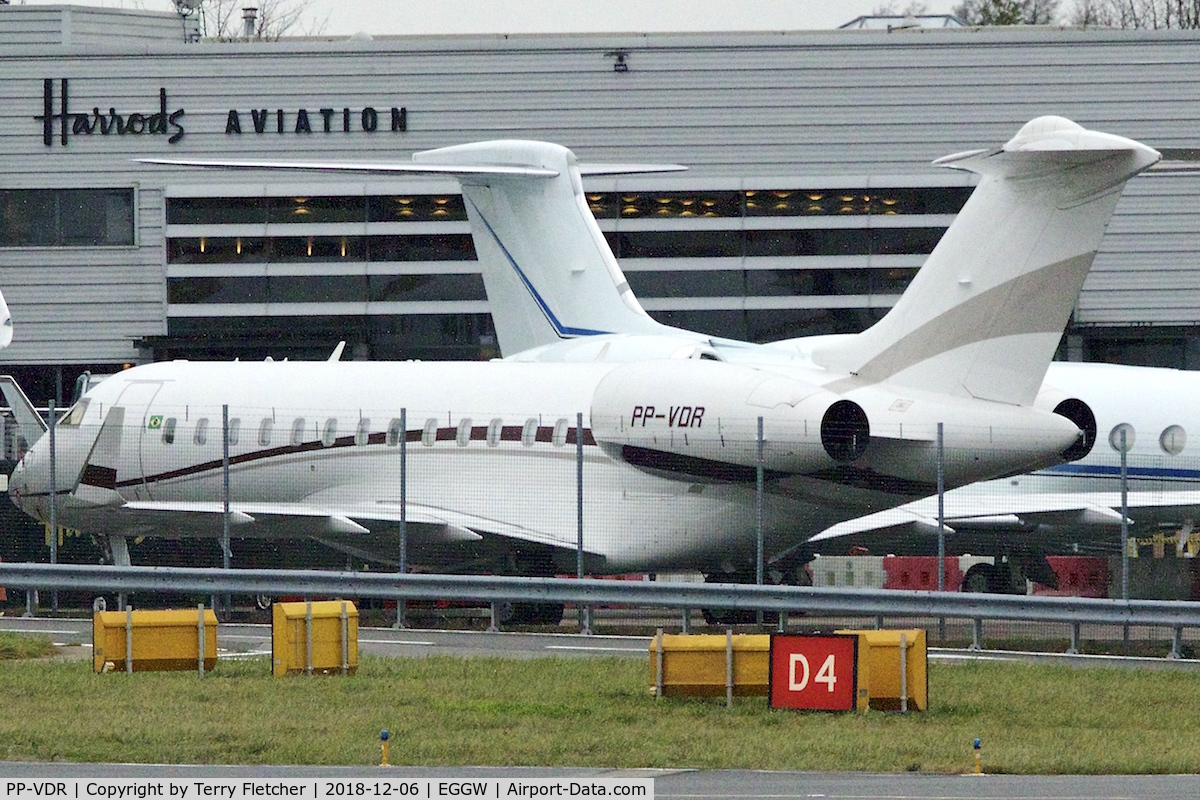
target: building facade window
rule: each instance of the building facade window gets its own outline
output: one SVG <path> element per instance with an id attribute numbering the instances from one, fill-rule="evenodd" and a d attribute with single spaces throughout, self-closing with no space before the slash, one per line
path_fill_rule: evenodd
<path id="1" fill-rule="evenodd" d="M 22 189 L 0 190 L 0 247 L 72 247 L 132 246 L 135 242 L 134 228 L 135 212 L 134 189 Z"/>

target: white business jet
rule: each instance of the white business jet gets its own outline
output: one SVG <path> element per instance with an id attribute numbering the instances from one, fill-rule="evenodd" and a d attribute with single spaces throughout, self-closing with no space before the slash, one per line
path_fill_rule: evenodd
<path id="1" fill-rule="evenodd" d="M 583 552 L 590 573 L 679 569 L 744 572 L 755 556 L 756 418 L 764 418 L 761 462 L 770 485 L 762 507 L 766 555 L 781 569 L 807 558 L 811 532 L 929 495 L 936 481 L 935 436 L 942 422 L 947 448 L 966 456 L 945 465 L 946 487 L 1058 465 L 1078 451 L 1084 420 L 1038 401 L 1045 372 L 1125 181 L 1160 159 L 1156 150 L 1052 116 L 1030 122 L 1001 148 L 957 154 L 939 163 L 980 172 L 984 178 L 895 308 L 863 334 L 756 345 L 718 340 L 657 324 L 639 308 L 585 203 L 580 176 L 637 167 L 580 168 L 570 150 L 539 142 L 492 142 L 424 152 L 405 165 L 169 162 L 223 168 L 443 173 L 460 180 L 490 298 L 519 292 L 524 307 L 493 306 L 501 346 L 525 352 L 490 363 L 355 362 L 159 363 L 129 369 L 91 388 L 58 422 L 54 494 L 58 523 L 110 538 L 117 561 L 128 562 L 125 539 L 141 536 L 219 536 L 226 515 L 222 487 L 222 406 L 229 410 L 230 520 L 234 537 L 308 537 L 344 551 L 394 562 L 401 518 L 407 523 L 410 562 L 446 569 L 499 569 L 537 574 L 575 563 L 577 535 L 575 445 L 583 447 Z M 39 439 L 12 476 L 13 498 L 23 510 L 46 521 L 52 492 L 48 437 Z M 543 286 L 526 270 L 558 263 L 562 279 Z M 590 299 L 617 288 L 620 309 Z M 403 505 L 399 477 L 401 442 L 407 452 Z"/>
<path id="2" fill-rule="evenodd" d="M 1113 552 L 1124 515 L 1136 533 L 1165 526 L 1180 530 L 1177 547 L 1183 552 L 1200 511 L 1200 465 L 1190 462 L 1200 438 L 1187 438 L 1200 430 L 1200 412 L 1191 400 L 1200 394 L 1200 373 L 1155 368 L 1051 362 L 1033 404 L 1070 418 L 1085 435 L 1064 454 L 1070 461 L 1030 473 L 953 490 L 945 496 L 942 515 L 953 551 L 995 555 L 995 564 L 975 564 L 963 585 L 974 590 L 1024 590 L 1026 575 L 1052 586 L 1056 578 L 1042 556 L 1083 548 L 1089 552 Z M 517 258 L 491 232 L 488 220 L 500 213 L 488 199 L 466 188 L 477 242 L 502 354 L 515 361 L 622 361 L 687 356 L 766 367 L 767 363 L 821 362 L 823 350 L 858 337 L 813 337 L 758 346 L 712 338 L 659 325 L 642 312 L 614 260 L 603 247 L 595 248 L 598 267 L 588 270 L 556 253 L 529 250 Z M 862 546 L 874 552 L 925 554 L 936 548 L 938 505 L 935 496 L 836 524 L 809 540 L 808 552 L 844 553 Z M 979 254 L 952 258 L 941 245 L 920 275 L 926 281 L 940 268 L 963 286 L 990 272 Z M 955 226 L 955 235 L 975 236 L 997 248 L 994 258 L 1018 257 L 1009 245 L 1023 236 L 1013 227 L 986 231 L 988 218 L 977 205 L 962 212 L 977 215 L 973 227 Z M 965 349 L 980 335 L 993 335 L 993 323 L 963 306 L 956 309 L 963 327 L 957 334 Z M 1060 337 L 1059 316 L 1050 315 L 1044 336 L 1027 338 L 1037 359 L 1045 358 Z M 914 374 L 913 384 L 954 393 L 958 373 Z M 1039 292 L 1017 289 L 1018 313 L 1040 317 Z M 582 233 L 570 251 L 574 257 L 590 251 L 588 215 L 580 211 Z M 1126 436 L 1128 491 L 1123 500 L 1119 485 L 1121 432 Z M 1027 130 L 1054 128 L 1064 136 L 1076 126 L 1052 117 L 1027 126 Z M 952 156 L 937 163 L 972 170 L 981 154 Z M 981 361 L 964 389 L 973 396 L 989 396 L 978 382 L 987 361 Z M 626 459 L 643 458 L 647 467 L 662 456 L 626 449 Z M 1030 397 L 1027 386 L 1012 386 L 1014 403 Z M 1195 164 L 1170 164 L 1163 172 L 1195 170 Z M 923 302 L 910 293 L 901 306 Z M 552 239 L 547 223 L 538 242 Z M 961 456 L 950 446 L 946 458 L 956 461 Z M 1015 350 L 1025 346 L 1016 338 L 1006 341 Z M 1008 373 L 997 371 L 992 377 L 1008 381 Z M 1046 276 L 1053 289 L 1061 278 Z"/>

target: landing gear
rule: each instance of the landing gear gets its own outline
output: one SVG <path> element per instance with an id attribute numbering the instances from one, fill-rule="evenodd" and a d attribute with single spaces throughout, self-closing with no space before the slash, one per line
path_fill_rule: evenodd
<path id="1" fill-rule="evenodd" d="M 759 612 L 754 610 L 710 608 L 704 608 L 702 613 L 707 624 L 722 626 L 759 623 Z M 734 571 L 730 572 L 704 573 L 705 583 L 746 584 L 755 584 L 758 578 L 755 571 Z M 762 611 L 762 624 L 776 625 L 780 615 L 775 611 Z M 786 574 L 773 572 L 767 576 L 771 584 L 786 583 Z"/>
<path id="2" fill-rule="evenodd" d="M 960 592 L 983 593 L 1005 593 L 1007 581 L 1007 566 L 1002 564 L 1000 569 L 990 564 L 980 563 L 969 568 L 962 581 L 960 588 Z"/>
<path id="3" fill-rule="evenodd" d="M 1028 579 L 1057 589 L 1057 577 L 1050 566 L 1044 553 L 1032 551 L 1023 550 L 1010 552 L 1001 557 L 997 557 L 994 564 L 981 563 L 973 565 L 966 573 L 959 590 L 965 592 L 1024 595 Z"/>
<path id="4" fill-rule="evenodd" d="M 504 624 L 521 625 L 557 625 L 561 623 L 564 613 L 564 603 L 555 603 L 505 602 L 500 604 L 498 611 L 499 621 Z"/>
<path id="5" fill-rule="evenodd" d="M 559 603 L 505 602 L 497 608 L 498 622 L 503 624 L 520 625 L 557 625 L 562 622 L 565 604 Z M 508 572 L 513 575 L 528 577 L 552 577 L 555 573 L 553 558 L 549 552 L 529 552 L 515 551 L 509 555 Z"/>

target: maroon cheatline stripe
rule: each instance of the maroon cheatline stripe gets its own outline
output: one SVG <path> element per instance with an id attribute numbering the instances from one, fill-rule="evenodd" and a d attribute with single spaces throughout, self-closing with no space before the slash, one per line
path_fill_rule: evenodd
<path id="1" fill-rule="evenodd" d="M 347 435 L 336 439 L 333 444 L 326 446 L 319 440 L 249 452 L 230 457 L 230 467 L 288 455 L 355 446 L 355 435 Z M 221 469 L 223 462 L 220 458 L 135 479 L 116 481 L 114 469 L 112 485 L 90 484 L 112 489 L 160 482 L 198 475 L 209 471 Z M 522 426 L 504 426 L 501 436 L 501 441 L 521 441 Z M 437 428 L 434 441 L 456 441 L 457 427 Z M 552 442 L 553 426 L 538 426 L 535 442 Z M 368 434 L 367 445 L 386 445 L 388 435 L 382 432 Z M 487 426 L 472 427 L 471 441 L 486 441 Z M 405 442 L 417 443 L 423 440 L 423 429 L 406 431 Z M 583 434 L 583 443 L 588 446 L 596 446 L 596 441 L 591 431 L 585 428 Z M 575 444 L 575 427 L 568 430 L 565 444 Z"/>

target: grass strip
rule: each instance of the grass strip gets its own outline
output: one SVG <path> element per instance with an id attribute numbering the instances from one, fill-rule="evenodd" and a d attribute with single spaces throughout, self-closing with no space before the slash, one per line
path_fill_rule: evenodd
<path id="1" fill-rule="evenodd" d="M 24 634 L 7 631 L 0 631 L 0 660 L 27 659 L 45 657 L 54 654 L 55 648 L 49 636 Z"/>
<path id="2" fill-rule="evenodd" d="M 393 659 L 363 655 L 357 676 L 272 678 L 267 658 L 222 662 L 214 673 L 92 673 L 89 662 L 2 662 L 0 670 L 5 699 L 0 712 L 0 757 L 10 760 L 43 760 L 266 764 L 378 764 L 380 730 L 390 731 L 390 763 L 412 765 L 490 765 L 962 772 L 972 770 L 972 739 L 982 738 L 984 771 L 996 773 L 1192 773 L 1200 771 L 1200 717 L 1193 712 L 1200 679 L 1195 673 L 988 663 L 930 664 L 930 711 L 908 715 L 799 713 L 767 710 L 764 698 L 740 698 L 729 711 L 722 700 L 655 699 L 648 693 L 648 662 L 628 659 L 464 659 L 448 657 Z"/>

